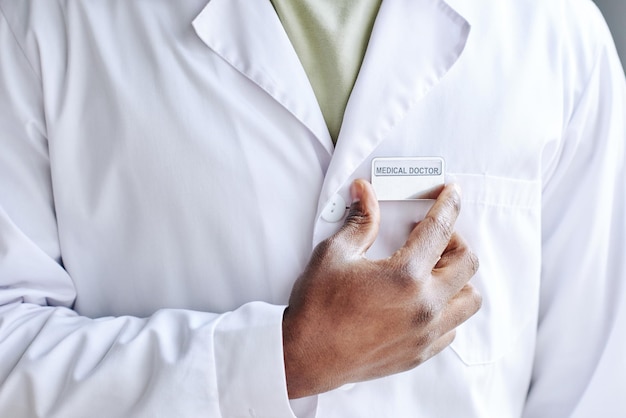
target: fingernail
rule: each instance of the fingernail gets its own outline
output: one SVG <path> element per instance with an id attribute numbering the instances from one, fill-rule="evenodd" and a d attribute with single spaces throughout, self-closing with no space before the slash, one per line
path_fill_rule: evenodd
<path id="1" fill-rule="evenodd" d="M 354 181 L 351 186 L 351 191 L 350 189 L 351 195 L 352 203 L 355 203 L 360 201 L 362 197 L 363 193 L 363 185 L 362 183 L 358 181 Z"/>
<path id="2" fill-rule="evenodd" d="M 457 183 L 453 183 L 451 184 L 455 191 L 459 196 L 462 196 L 462 192 L 460 187 Z"/>

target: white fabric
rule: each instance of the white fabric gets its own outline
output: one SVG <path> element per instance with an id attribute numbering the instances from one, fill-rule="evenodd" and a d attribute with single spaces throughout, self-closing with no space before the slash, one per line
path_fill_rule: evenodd
<path id="1" fill-rule="evenodd" d="M 352 179 L 367 177 L 375 156 L 444 156 L 451 179 L 463 188 L 463 210 L 457 226 L 482 261 L 474 283 L 484 295 L 483 309 L 459 329 L 453 346 L 413 371 L 345 387 L 293 404 L 317 417 L 508 417 L 623 416 L 626 406 L 623 387 L 626 321 L 625 198 L 626 87 L 617 56 L 601 16 L 589 0 L 503 0 L 487 4 L 476 0 L 384 0 L 349 105 L 335 150 L 307 78 L 268 0 L 105 1 L 0 0 L 0 417 L 294 417 L 286 392 L 282 360 L 281 317 L 293 282 L 301 272 L 315 244 L 337 230 L 342 223 L 326 223 L 318 215 L 336 192 L 348 201 Z M 427 208 L 426 202 L 383 202 L 381 235 L 369 255 L 376 257 L 391 253 Z"/>

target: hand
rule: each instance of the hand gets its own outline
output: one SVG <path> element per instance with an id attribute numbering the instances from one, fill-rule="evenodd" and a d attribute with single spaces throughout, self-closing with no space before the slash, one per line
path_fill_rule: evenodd
<path id="1" fill-rule="evenodd" d="M 371 185 L 363 180 L 356 180 L 351 189 L 353 201 L 350 212 L 341 230 L 317 246 L 307 267 L 295 284 L 283 320 L 284 359 L 289 397 L 296 398 L 321 393 L 348 383 L 372 379 L 412 369 L 441 351 L 453 341 L 456 327 L 475 313 L 481 305 L 481 297 L 468 282 L 478 269 L 478 262 L 460 236 L 454 233 L 454 225 L 460 210 L 460 196 L 455 186 L 445 186 L 426 217 L 415 226 L 405 244 L 387 259 L 369 260 L 364 255 L 377 237 L 380 220 L 379 206 Z"/>

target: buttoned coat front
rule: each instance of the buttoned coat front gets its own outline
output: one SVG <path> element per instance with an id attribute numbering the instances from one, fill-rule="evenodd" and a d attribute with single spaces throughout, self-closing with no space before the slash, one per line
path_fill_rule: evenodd
<path id="1" fill-rule="evenodd" d="M 616 376 L 625 374 L 626 284 L 623 252 L 626 236 L 624 174 L 626 92 L 623 74 L 601 16 L 589 0 L 505 0 L 499 1 L 383 0 L 359 75 L 348 104 L 337 144 L 334 148 L 309 82 L 269 0 L 100 1 L 60 0 L 1 1 L 0 11 L 0 415 L 15 417 L 293 417 L 458 417 L 617 416 L 626 409 Z M 321 215 L 329 203 L 350 205 L 349 187 L 354 178 L 369 178 L 373 157 L 437 156 L 446 159 L 446 178 L 461 185 L 464 205 L 456 227 L 482 261 L 473 282 L 483 296 L 483 309 L 459 328 L 452 346 L 412 371 L 342 388 L 297 402 L 287 400 L 282 353 L 281 319 L 293 282 L 303 270 L 315 245 L 341 228 Z M 402 245 L 412 226 L 426 212 L 429 202 L 381 202 L 382 230 L 368 257 L 386 257 Z"/>

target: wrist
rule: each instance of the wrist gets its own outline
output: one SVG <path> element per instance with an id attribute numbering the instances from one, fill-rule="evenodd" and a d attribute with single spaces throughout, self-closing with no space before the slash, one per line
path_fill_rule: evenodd
<path id="1" fill-rule="evenodd" d="M 288 307 L 283 314 L 283 351 L 286 383 L 288 395 L 290 399 L 295 399 L 318 394 L 331 389 L 328 385 L 324 383 L 323 374 L 323 364 L 320 359 L 316 359 L 314 354 L 315 350 L 315 342 L 307 342 L 299 325 L 299 321 L 291 316 Z"/>

